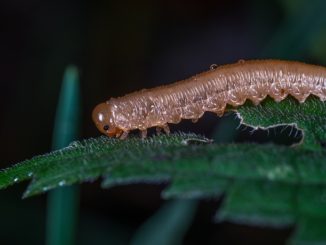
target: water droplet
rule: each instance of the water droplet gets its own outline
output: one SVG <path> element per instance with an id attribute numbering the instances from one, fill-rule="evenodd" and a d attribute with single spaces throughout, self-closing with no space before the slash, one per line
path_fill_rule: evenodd
<path id="1" fill-rule="evenodd" d="M 41 188 L 43 189 L 41 190 L 46 191 L 50 188 L 46 186 L 46 187 Z"/>
<path id="2" fill-rule="evenodd" d="M 240 64 L 244 64 L 245 62 L 245 60 L 243 59 L 239 59 L 238 62 Z"/>
<path id="3" fill-rule="evenodd" d="M 67 181 L 63 180 L 59 182 L 59 186 L 62 186 L 66 184 L 66 182 Z"/>
<path id="4" fill-rule="evenodd" d="M 33 174 L 33 172 L 29 172 L 28 175 L 28 177 L 31 177 Z"/>
<path id="5" fill-rule="evenodd" d="M 213 64 L 211 65 L 210 66 L 210 70 L 213 70 L 217 68 L 219 66 L 217 64 Z"/>
<path id="6" fill-rule="evenodd" d="M 19 179 L 20 178 L 16 177 L 14 178 L 14 182 L 17 182 Z"/>

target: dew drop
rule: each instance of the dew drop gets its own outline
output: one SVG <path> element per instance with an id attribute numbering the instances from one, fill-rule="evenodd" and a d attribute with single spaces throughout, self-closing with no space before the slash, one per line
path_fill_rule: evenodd
<path id="1" fill-rule="evenodd" d="M 210 66 L 210 70 L 213 70 L 217 68 L 219 66 L 217 64 L 213 64 L 211 65 Z"/>
<path id="2" fill-rule="evenodd" d="M 15 177 L 14 180 L 14 182 L 18 182 L 19 178 L 17 177 Z"/>
<path id="3" fill-rule="evenodd" d="M 29 172 L 28 175 L 28 177 L 31 177 L 33 174 L 33 172 Z"/>
<path id="4" fill-rule="evenodd" d="M 59 182 L 59 186 L 63 186 L 67 183 L 65 182 L 67 181 L 63 180 Z"/>
<path id="5" fill-rule="evenodd" d="M 43 189 L 41 190 L 46 191 L 50 188 L 46 186 L 46 187 L 41 188 Z"/>

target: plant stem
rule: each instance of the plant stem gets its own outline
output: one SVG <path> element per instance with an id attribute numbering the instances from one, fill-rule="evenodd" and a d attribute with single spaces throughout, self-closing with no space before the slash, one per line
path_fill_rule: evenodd
<path id="1" fill-rule="evenodd" d="M 79 185 L 62 187 L 52 191 L 48 194 L 47 219 L 47 225 L 46 244 L 51 245 L 71 245 L 75 243 L 75 237 L 79 205 Z M 52 146 L 54 150 L 67 146 L 72 141 L 77 138 L 79 130 L 80 101 L 78 69 L 73 66 L 68 66 L 65 72 L 56 114 L 53 136 Z"/>
<path id="2" fill-rule="evenodd" d="M 173 245 L 181 244 L 185 234 L 192 223 L 198 204 L 198 200 L 186 199 L 180 199 L 167 202 L 163 207 L 144 223 L 136 233 L 131 242 L 132 245 L 149 245 L 153 244 L 158 245 L 162 245 L 166 244 Z"/>

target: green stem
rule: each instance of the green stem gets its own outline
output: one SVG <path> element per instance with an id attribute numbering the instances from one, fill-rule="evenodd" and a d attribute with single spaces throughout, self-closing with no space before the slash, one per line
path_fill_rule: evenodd
<path id="1" fill-rule="evenodd" d="M 166 244 L 173 245 L 181 244 L 185 234 L 192 223 L 198 204 L 198 200 L 184 199 L 178 200 L 173 200 L 166 203 L 162 208 L 143 224 L 140 228 L 136 233 L 131 242 L 132 245 L 149 245 L 153 244 L 158 245 L 162 245 Z"/>
<path id="2" fill-rule="evenodd" d="M 75 237 L 78 214 L 79 200 L 79 185 L 58 188 L 52 191 L 48 195 L 47 218 L 47 226 L 46 243 L 49 245 L 71 245 L 75 243 Z M 79 130 L 79 111 L 80 104 L 79 81 L 77 67 L 71 66 L 66 69 L 64 77 L 57 109 L 54 128 L 52 145 L 54 150 L 67 146 L 69 143 L 77 138 Z"/>

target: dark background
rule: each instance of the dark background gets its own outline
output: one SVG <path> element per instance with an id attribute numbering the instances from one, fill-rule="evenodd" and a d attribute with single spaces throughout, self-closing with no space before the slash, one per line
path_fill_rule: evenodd
<path id="1" fill-rule="evenodd" d="M 222 64 L 235 62 L 240 59 L 278 58 L 326 65 L 326 2 L 321 0 L 303 1 L 215 0 L 202 1 L 186 0 L 133 1 L 129 0 L 121 1 L 59 0 L 38 1 L 2 0 L 0 6 L 0 167 L 3 168 L 27 158 L 50 151 L 53 125 L 56 105 L 64 70 L 68 64 L 75 64 L 81 72 L 82 110 L 82 127 L 80 139 L 99 136 L 90 116 L 92 109 L 99 102 L 136 90 L 177 81 L 208 69 L 211 64 Z M 126 244 L 136 229 L 164 203 L 160 198 L 160 192 L 164 186 L 156 185 L 136 185 L 103 190 L 99 188 L 99 182 L 82 184 L 80 217 L 78 231 L 78 244 Z M 27 183 L 24 183 L 0 192 L 0 244 L 44 244 L 46 194 L 21 201 L 21 195 Z M 184 240 L 184 244 L 236 244 L 241 243 L 262 244 L 282 244 L 292 231 L 293 227 L 277 230 L 229 224 L 212 224 L 211 218 L 220 200 L 202 200 L 194 221 Z M 187 121 L 171 129 L 175 130 L 192 131 L 211 136 L 220 122 L 219 118 L 209 115 L 193 125 Z M 243 140 L 244 134 L 237 139 Z"/>

